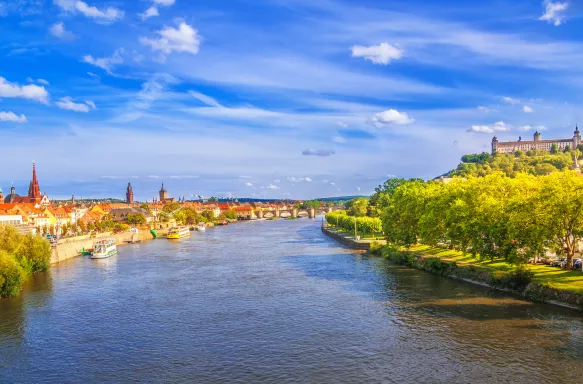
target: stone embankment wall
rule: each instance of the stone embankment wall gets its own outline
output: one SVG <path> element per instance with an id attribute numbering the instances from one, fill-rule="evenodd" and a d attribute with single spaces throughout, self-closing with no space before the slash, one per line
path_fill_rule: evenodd
<path id="1" fill-rule="evenodd" d="M 92 248 L 95 241 L 100 239 L 111 238 L 115 239 L 118 245 L 122 245 L 131 240 L 138 240 L 143 241 L 152 240 L 153 238 L 149 231 L 143 230 L 138 233 L 137 235 L 131 232 L 126 232 L 118 234 L 105 233 L 93 238 L 87 235 L 73 238 L 60 240 L 58 245 L 52 248 L 51 265 L 80 255 L 84 248 L 88 249 Z"/>
<path id="2" fill-rule="evenodd" d="M 378 240 L 374 241 L 370 240 L 357 240 L 352 236 L 342 233 L 337 232 L 327 227 L 323 226 L 321 231 L 328 236 L 334 239 L 344 245 L 352 249 L 359 250 L 369 250 L 372 243 L 386 244 L 386 240 Z"/>

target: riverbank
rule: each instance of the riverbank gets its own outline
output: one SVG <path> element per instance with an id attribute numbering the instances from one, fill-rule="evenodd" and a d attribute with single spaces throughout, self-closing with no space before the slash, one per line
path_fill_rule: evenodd
<path id="1" fill-rule="evenodd" d="M 418 245 L 407 249 L 376 245 L 368 251 L 372 254 L 382 256 L 399 265 L 403 265 L 435 274 L 460 280 L 519 295 L 531 301 L 547 303 L 576 310 L 583 311 L 583 274 L 579 271 L 567 271 L 559 268 L 541 265 L 532 266 L 528 265 L 521 269 L 499 260 L 481 262 L 470 255 L 465 255 L 461 252 L 422 245 Z"/>
<path id="2" fill-rule="evenodd" d="M 386 240 L 368 240 L 358 239 L 353 236 L 343 232 L 339 232 L 325 225 L 321 227 L 323 233 L 344 245 L 352 249 L 358 250 L 362 250 L 366 251 L 370 250 L 372 244 L 378 244 L 382 245 L 386 244 Z"/>
<path id="3" fill-rule="evenodd" d="M 117 234 L 105 233 L 92 238 L 88 235 L 61 241 L 58 245 L 52 248 L 51 260 L 50 263 L 55 264 L 81 255 L 84 250 L 93 248 L 93 243 L 97 240 L 107 238 L 115 239 L 117 246 L 128 244 L 129 241 L 135 241 L 139 240 L 141 242 L 155 239 L 148 230 L 142 230 L 137 234 L 130 232 L 125 232 Z"/>

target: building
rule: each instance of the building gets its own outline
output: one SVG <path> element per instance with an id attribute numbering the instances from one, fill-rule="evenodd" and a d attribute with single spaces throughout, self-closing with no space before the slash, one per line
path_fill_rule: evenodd
<path id="1" fill-rule="evenodd" d="M 28 196 L 22 197 L 17 194 L 14 186 L 11 187 L 11 193 L 4 198 L 4 203 L 10 203 L 23 204 L 30 203 L 36 206 L 47 206 L 51 204 L 46 195 L 42 195 L 40 189 L 36 173 L 36 167 L 33 161 L 32 178 L 29 185 Z"/>
<path id="2" fill-rule="evenodd" d="M 582 143 L 581 134 L 577 126 L 571 139 L 561 139 L 541 140 L 541 135 L 538 131 L 534 133 L 533 141 L 524 141 L 520 136 L 518 141 L 502 142 L 498 141 L 497 137 L 492 138 L 492 154 L 499 153 L 514 153 L 518 151 L 540 150 L 550 152 L 554 143 L 559 151 L 563 151 L 568 148 L 572 150 Z"/>
<path id="3" fill-rule="evenodd" d="M 2 189 L 0 187 L 0 204 L 4 202 L 4 197 Z"/>
<path id="4" fill-rule="evenodd" d="M 175 201 L 175 199 L 173 198 L 168 198 L 167 193 L 167 192 L 164 187 L 164 185 L 162 182 L 162 186 L 160 191 L 159 192 L 159 201 L 163 204 L 171 203 Z"/>
<path id="5" fill-rule="evenodd" d="M 128 182 L 128 184 L 126 192 L 126 203 L 129 204 L 133 204 L 134 202 L 134 195 L 131 183 Z"/>

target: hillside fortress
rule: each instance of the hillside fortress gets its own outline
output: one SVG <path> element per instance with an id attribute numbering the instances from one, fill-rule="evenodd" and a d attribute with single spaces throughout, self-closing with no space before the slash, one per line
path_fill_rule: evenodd
<path id="1" fill-rule="evenodd" d="M 575 149 L 578 145 L 582 144 L 581 134 L 577 125 L 573 137 L 568 139 L 561 139 L 541 140 L 541 135 L 537 130 L 534 134 L 534 137 L 532 141 L 523 141 L 520 136 L 518 141 L 503 142 L 499 142 L 496 136 L 493 137 L 491 147 L 492 145 L 492 154 L 499 153 L 507 153 L 511 154 L 517 151 L 541 150 L 550 152 L 553 144 L 556 144 L 558 150 L 563 151 L 568 147 L 571 150 Z"/>

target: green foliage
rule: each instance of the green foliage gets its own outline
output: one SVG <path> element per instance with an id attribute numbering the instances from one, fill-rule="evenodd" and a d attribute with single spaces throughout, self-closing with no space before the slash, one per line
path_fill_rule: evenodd
<path id="1" fill-rule="evenodd" d="M 225 216 L 223 217 L 226 219 L 233 220 L 237 220 L 237 215 L 236 211 L 232 210 L 230 210 L 220 213 Z"/>
<path id="2" fill-rule="evenodd" d="M 120 223 L 116 223 L 113 227 L 114 232 L 118 233 L 119 232 L 129 231 L 130 227 L 128 224 Z"/>
<path id="3" fill-rule="evenodd" d="M 521 292 L 525 290 L 528 285 L 533 281 L 534 276 L 533 272 L 530 271 L 523 268 L 518 268 L 514 271 L 505 273 L 501 272 L 497 272 L 493 274 L 489 283 L 500 288 L 508 289 Z"/>
<path id="4" fill-rule="evenodd" d="M 23 269 L 10 253 L 0 249 L 0 297 L 11 297 L 18 294 L 26 278 L 26 274 Z"/>
<path id="5" fill-rule="evenodd" d="M 320 201 L 316 200 L 311 200 L 309 201 L 304 201 L 301 205 L 300 207 L 304 209 L 319 209 L 320 207 Z"/>
<path id="6" fill-rule="evenodd" d="M 356 229 L 357 235 L 364 237 L 373 235 L 382 232 L 382 223 L 379 218 L 365 217 L 358 217 L 348 216 L 346 211 L 335 211 L 327 214 L 326 216 L 326 220 L 329 225 L 338 226 L 338 228 L 350 233 L 354 233 L 356 225 Z"/>
<path id="7" fill-rule="evenodd" d="M 152 214 L 151 210 L 147 203 L 142 203 L 140 206 L 141 209 L 143 209 L 149 213 Z"/>
<path id="8" fill-rule="evenodd" d="M 134 224 L 141 225 L 146 223 L 146 219 L 144 214 L 140 213 L 136 214 L 128 214 L 127 216 L 127 220 L 129 224 Z"/>
<path id="9" fill-rule="evenodd" d="M 20 243 L 18 248 L 14 253 L 15 259 L 22 267 L 27 274 L 29 274 L 48 271 L 50 266 L 51 250 L 50 244 L 46 239 L 30 234 L 20 237 Z"/>
<path id="10" fill-rule="evenodd" d="M 533 175 L 545 175 L 554 172 L 569 170 L 573 162 L 573 158 L 576 154 L 568 150 L 563 153 L 559 151 L 557 146 L 554 143 L 551 152 L 531 150 L 526 152 L 526 157 L 520 150 L 513 154 L 501 154 L 499 153 L 494 156 L 485 153 L 478 155 L 466 155 L 462 157 L 462 161 L 455 170 L 451 171 L 446 175 L 463 177 L 474 176 L 485 176 L 500 171 L 511 177 L 515 177 L 518 173 L 527 173 Z"/>
<path id="11" fill-rule="evenodd" d="M 350 216 L 361 217 L 367 216 L 368 212 L 369 204 L 369 199 L 363 197 L 361 198 L 357 198 L 349 201 L 344 205 L 347 211 Z"/>

